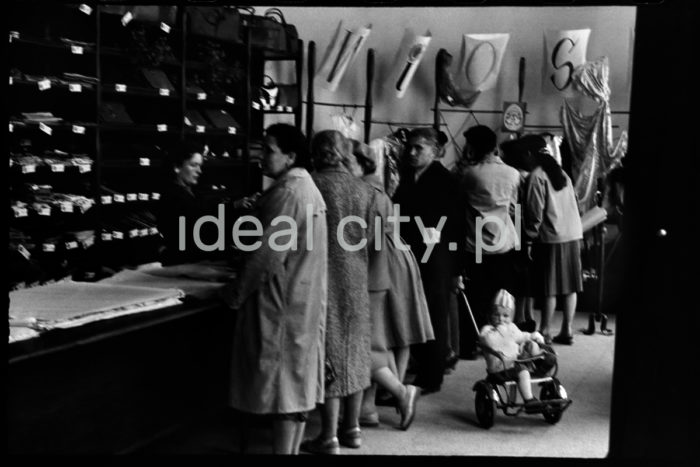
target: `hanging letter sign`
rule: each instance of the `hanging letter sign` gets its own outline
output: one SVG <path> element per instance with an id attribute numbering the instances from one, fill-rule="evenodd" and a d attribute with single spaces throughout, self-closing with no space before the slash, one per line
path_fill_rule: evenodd
<path id="1" fill-rule="evenodd" d="M 425 35 L 419 36 L 414 35 L 410 30 L 406 30 L 400 47 L 392 68 L 392 77 L 390 82 L 393 86 L 397 97 L 402 98 L 407 90 L 414 75 L 425 53 L 432 38 L 431 32 L 427 31 Z"/>
<path id="2" fill-rule="evenodd" d="M 495 87 L 500 71 L 502 61 L 509 39 L 509 34 L 464 34 L 460 65 L 460 69 L 464 71 L 464 77 L 459 86 L 469 91 L 486 91 Z"/>
<path id="3" fill-rule="evenodd" d="M 572 76 L 575 68 L 585 63 L 588 40 L 590 36 L 591 29 L 582 29 L 578 30 L 545 31 L 545 54 L 542 89 L 546 92 L 568 92 L 571 86 Z"/>

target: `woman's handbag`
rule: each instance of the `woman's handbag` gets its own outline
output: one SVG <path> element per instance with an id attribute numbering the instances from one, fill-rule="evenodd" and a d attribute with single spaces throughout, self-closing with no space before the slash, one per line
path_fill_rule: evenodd
<path id="1" fill-rule="evenodd" d="M 262 17 L 252 14 L 242 16 L 243 23 L 250 29 L 250 40 L 251 46 L 255 47 L 262 48 L 281 53 L 296 54 L 298 51 L 298 34 L 295 26 L 287 24 L 281 11 L 277 8 L 269 8 Z"/>
<path id="2" fill-rule="evenodd" d="M 217 39 L 224 41 L 239 43 L 241 42 L 241 17 L 237 7 L 222 7 L 191 7 L 187 9 L 189 18 L 190 29 L 194 34 Z"/>

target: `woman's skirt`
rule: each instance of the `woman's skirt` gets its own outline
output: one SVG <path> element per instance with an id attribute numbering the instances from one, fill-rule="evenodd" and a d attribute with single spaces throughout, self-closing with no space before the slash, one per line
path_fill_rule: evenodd
<path id="1" fill-rule="evenodd" d="M 550 244 L 536 242 L 533 246 L 533 257 L 536 282 L 533 292 L 547 296 L 566 295 L 583 291 L 583 286 L 580 239 L 570 242 Z"/>

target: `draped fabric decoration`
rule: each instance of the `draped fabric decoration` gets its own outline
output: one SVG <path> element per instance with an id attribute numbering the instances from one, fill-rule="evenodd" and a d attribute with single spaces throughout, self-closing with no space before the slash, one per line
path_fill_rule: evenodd
<path id="1" fill-rule="evenodd" d="M 464 34 L 460 62 L 460 70 L 464 72 L 460 86 L 468 91 L 481 92 L 494 88 L 497 82 L 503 57 L 509 40 L 510 35 L 506 33 L 496 34 Z"/>
<path id="2" fill-rule="evenodd" d="M 371 32 L 372 24 L 354 30 L 344 29 L 341 21 L 325 53 L 319 69 L 316 75 L 323 87 L 332 92 L 335 92 L 346 71 L 354 61 Z"/>
<path id="3" fill-rule="evenodd" d="M 607 57 L 602 57 L 576 68 L 571 78 L 575 89 L 597 101 L 599 105 L 597 110 L 592 115 L 583 115 L 565 99 L 562 107 L 561 118 L 565 137 L 572 155 L 572 176 L 579 203 L 579 210 L 584 213 L 596 205 L 595 196 L 597 180 L 602 177 L 619 164 L 627 149 L 627 133 L 623 132 L 617 142 L 613 144 L 611 116 L 609 102 L 611 92 L 608 84 L 609 68 Z"/>
<path id="4" fill-rule="evenodd" d="M 399 170 L 400 160 L 404 150 L 404 144 L 400 139 L 393 135 L 389 135 L 384 137 L 373 140 L 369 143 L 371 156 L 375 162 L 377 166 L 375 174 L 382 180 L 388 197 L 392 197 L 398 186 L 400 179 Z"/>

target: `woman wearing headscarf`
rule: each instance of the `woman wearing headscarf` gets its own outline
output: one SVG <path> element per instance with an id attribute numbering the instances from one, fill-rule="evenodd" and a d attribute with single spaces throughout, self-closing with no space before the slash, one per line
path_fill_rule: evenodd
<path id="1" fill-rule="evenodd" d="M 303 450 L 314 453 L 327 454 L 338 454 L 340 445 L 358 449 L 361 445 L 359 416 L 363 390 L 370 385 L 370 344 L 371 338 L 368 281 L 368 246 L 372 239 L 373 222 L 371 218 L 374 194 L 372 187 L 352 175 L 344 164 L 351 150 L 348 140 L 338 131 L 326 130 L 315 135 L 312 144 L 313 179 L 322 195 L 327 207 L 328 245 L 328 297 L 326 335 L 326 355 L 328 368 L 335 376 L 327 379 L 325 402 L 321 408 L 322 422 L 321 432 L 316 438 L 305 441 L 302 445 Z M 338 436 L 338 420 L 341 402 L 344 407 L 342 425 Z"/>
<path id="2" fill-rule="evenodd" d="M 262 165 L 263 173 L 275 181 L 258 199 L 252 217 L 240 218 L 235 228 L 250 230 L 242 224 L 256 220 L 262 225 L 262 237 L 253 241 L 239 241 L 239 248 L 248 251 L 241 273 L 231 288 L 227 303 L 238 312 L 233 341 L 231 406 L 242 412 L 269 416 L 273 421 L 273 453 L 297 455 L 303 435 L 308 412 L 324 399 L 324 340 L 327 292 L 327 251 L 326 206 L 310 175 L 303 167 L 307 145 L 305 139 L 295 127 L 284 124 L 274 124 L 266 130 Z"/>

